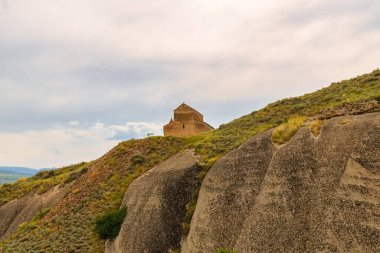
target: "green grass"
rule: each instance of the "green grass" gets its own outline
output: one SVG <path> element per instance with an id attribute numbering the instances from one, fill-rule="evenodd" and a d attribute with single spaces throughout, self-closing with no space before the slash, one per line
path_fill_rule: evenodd
<path id="1" fill-rule="evenodd" d="M 295 117 L 290 118 L 284 123 L 280 125 L 273 130 L 272 137 L 272 141 L 277 144 L 281 145 L 290 140 L 293 136 L 298 130 L 300 128 L 304 126 L 306 118 L 304 117 L 299 116 L 295 116 Z"/>
<path id="2" fill-rule="evenodd" d="M 197 136 L 186 139 L 200 153 L 211 159 L 214 157 L 223 155 L 238 146 L 250 137 L 286 122 L 291 118 L 296 116 L 305 117 L 311 117 L 327 109 L 343 105 L 346 103 L 354 103 L 362 101 L 376 100 L 380 102 L 380 70 L 376 70 L 371 73 L 337 83 L 333 83 L 329 86 L 315 92 L 298 97 L 283 99 L 273 103 L 260 110 L 251 113 L 235 120 L 227 124 L 222 125 L 216 130 Z"/>
<path id="3" fill-rule="evenodd" d="M 65 185 L 70 187 L 67 196 L 40 218 L 23 225 L 25 227 L 0 244 L 0 249 L 7 252 L 104 252 L 104 242 L 95 231 L 94 220 L 100 215 L 119 209 L 126 189 L 133 180 L 174 154 L 186 148 L 193 148 L 202 158 L 201 164 L 202 170 L 198 176 L 200 186 L 210 167 L 221 157 L 258 133 L 277 127 L 277 136 L 274 140 L 280 139 L 282 144 L 292 137 L 299 127 L 303 125 L 299 119 L 307 119 L 327 109 L 351 103 L 373 100 L 380 101 L 380 71 L 376 70 L 371 73 L 338 83 L 334 83 L 328 87 L 300 97 L 283 99 L 268 105 L 264 108 L 237 119 L 214 130 L 200 135 L 185 138 L 163 137 L 152 137 L 140 140 L 130 140 L 121 143 L 104 156 L 93 162 L 75 165 L 52 171 L 39 174 L 24 181 L 0 186 L 0 205 L 33 191 L 41 193 L 57 185 Z M 192 201 L 188 203 L 182 225 L 185 234 L 189 231 L 191 219 L 198 199 L 198 189 L 193 195 Z"/>

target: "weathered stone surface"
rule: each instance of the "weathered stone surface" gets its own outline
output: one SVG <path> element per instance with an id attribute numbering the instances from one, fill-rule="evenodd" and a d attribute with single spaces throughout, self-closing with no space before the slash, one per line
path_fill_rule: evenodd
<path id="1" fill-rule="evenodd" d="M 319 119 L 323 120 L 328 119 L 339 116 L 350 115 L 354 115 L 367 113 L 378 112 L 380 111 L 380 105 L 378 101 L 376 100 L 371 100 L 369 101 L 358 102 L 350 103 L 344 103 L 340 106 L 334 107 L 335 108 L 330 108 L 325 110 L 313 117 L 315 119 Z"/>
<path id="2" fill-rule="evenodd" d="M 201 252 L 205 253 L 212 252 L 218 248 L 233 249 L 240 253 L 257 252 L 380 252 L 380 112 L 362 115 L 339 117 L 327 121 L 318 137 L 312 136 L 307 127 L 301 128 L 289 142 L 279 147 L 271 143 L 271 131 L 256 136 L 218 161 L 211 169 L 203 183 L 189 234 L 182 247 L 182 252 L 187 253 Z"/>
<path id="3" fill-rule="evenodd" d="M 128 213 L 121 229 L 119 236 L 113 241 L 106 242 L 106 252 L 109 253 L 119 252 L 132 253 L 144 252 L 148 253 L 152 252 L 168 252 L 169 249 L 179 247 L 181 235 L 181 223 L 184 216 L 185 206 L 190 200 L 197 183 L 196 176 L 198 169 L 197 163 L 199 158 L 193 154 L 193 152 L 188 150 L 175 155 L 137 179 L 128 187 L 123 202 L 128 208 Z"/>
<path id="4" fill-rule="evenodd" d="M 65 188 L 60 188 L 57 186 L 46 192 L 42 194 L 38 194 L 34 192 L 32 192 L 21 198 L 13 200 L 1 206 L 0 207 L 0 239 L 2 239 L 14 232 L 15 232 L 20 224 L 31 221 L 35 216 L 39 212 L 44 208 L 48 208 L 52 206 L 58 202 L 64 195 L 66 191 Z"/>

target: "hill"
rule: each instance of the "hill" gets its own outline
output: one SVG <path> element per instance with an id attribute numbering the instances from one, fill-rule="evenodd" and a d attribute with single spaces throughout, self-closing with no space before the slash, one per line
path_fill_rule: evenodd
<path id="1" fill-rule="evenodd" d="M 130 183 L 152 168 L 180 151 L 187 149 L 194 149 L 195 153 L 200 156 L 200 171 L 197 175 L 198 183 L 183 214 L 182 230 L 185 235 L 189 232 L 191 219 L 197 203 L 199 189 L 211 166 L 222 157 L 251 138 L 270 129 L 275 128 L 270 138 L 279 145 L 287 142 L 302 126 L 309 125 L 317 135 L 325 120 L 342 115 L 367 113 L 379 111 L 380 91 L 380 70 L 376 70 L 371 73 L 337 83 L 315 92 L 300 97 L 284 99 L 270 104 L 262 109 L 223 125 L 213 131 L 187 138 L 161 137 L 153 137 L 140 140 L 130 140 L 121 143 L 102 157 L 94 161 L 71 166 L 55 170 L 43 171 L 24 181 L 0 187 L 0 208 L 7 206 L 7 213 L 20 211 L 18 206 L 11 206 L 12 201 L 27 196 L 47 195 L 62 188 L 65 192 L 59 202 L 46 206 L 30 221 L 18 224 L 16 218 L 10 221 L 16 229 L 0 243 L 4 252 L 74 252 L 104 252 L 104 242 L 94 231 L 94 221 L 98 216 L 118 209 L 122 203 L 125 192 Z"/>

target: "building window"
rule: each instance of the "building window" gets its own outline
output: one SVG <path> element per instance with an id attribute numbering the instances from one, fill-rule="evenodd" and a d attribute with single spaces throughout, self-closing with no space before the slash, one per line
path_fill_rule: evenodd
<path id="1" fill-rule="evenodd" d="M 183 128 L 184 130 L 185 126 L 183 123 Z"/>

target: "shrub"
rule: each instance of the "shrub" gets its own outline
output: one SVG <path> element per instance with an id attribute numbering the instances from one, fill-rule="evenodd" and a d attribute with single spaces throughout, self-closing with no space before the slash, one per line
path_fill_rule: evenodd
<path id="1" fill-rule="evenodd" d="M 88 171 L 88 168 L 86 167 L 76 172 L 72 172 L 64 182 L 66 184 L 71 182 L 75 180 L 84 174 Z"/>
<path id="2" fill-rule="evenodd" d="M 131 161 L 133 166 L 140 165 L 144 163 L 145 161 L 145 157 L 144 157 L 140 155 L 136 155 L 132 157 Z"/>
<path id="3" fill-rule="evenodd" d="M 120 209 L 116 211 L 112 211 L 101 216 L 96 219 L 95 224 L 95 229 L 99 236 L 103 239 L 111 239 L 116 237 L 119 233 L 122 224 L 124 220 L 127 213 L 127 207 L 125 206 Z"/>
<path id="4" fill-rule="evenodd" d="M 37 226 L 35 221 L 31 221 L 33 222 L 25 222 L 19 225 L 19 230 L 22 232 L 28 232 L 36 228 Z"/>
<path id="5" fill-rule="evenodd" d="M 50 213 L 50 208 L 43 208 L 45 209 L 40 210 L 33 219 L 32 221 L 38 221 L 42 219 L 49 211 Z"/>
<path id="6" fill-rule="evenodd" d="M 272 141 L 278 144 L 282 144 L 286 142 L 292 138 L 299 128 L 305 125 L 305 117 L 297 116 L 294 117 L 289 119 L 286 123 L 282 124 L 276 128 L 275 129 L 272 134 Z"/>
<path id="7" fill-rule="evenodd" d="M 56 175 L 57 175 L 57 171 L 53 170 L 47 170 L 45 171 L 41 171 L 36 174 L 35 177 L 41 179 L 45 179 L 50 178 Z"/>

